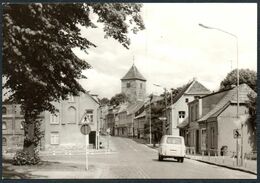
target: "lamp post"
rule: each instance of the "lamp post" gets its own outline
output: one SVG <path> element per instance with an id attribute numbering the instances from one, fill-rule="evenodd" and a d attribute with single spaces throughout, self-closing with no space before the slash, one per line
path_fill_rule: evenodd
<path id="1" fill-rule="evenodd" d="M 150 96 L 149 107 L 150 112 L 149 125 L 149 144 L 152 144 L 152 140 L 151 129 L 151 121 L 152 113 L 151 115 L 152 112 L 151 107 L 152 97 L 154 96 Z"/>
<path id="2" fill-rule="evenodd" d="M 170 105 L 170 109 L 171 109 L 172 101 L 173 103 L 172 96 L 172 90 L 170 91 L 165 87 L 162 86 L 157 84 L 152 84 L 156 86 L 164 89 L 165 97 L 165 117 L 168 115 L 166 114 L 167 108 L 167 91 L 170 92 L 170 96 L 171 100 L 169 101 L 171 101 Z M 165 124 L 163 124 L 163 134 L 166 134 L 165 130 L 166 132 L 165 128 Z M 165 123 L 165 120 L 162 122 Z"/>
<path id="3" fill-rule="evenodd" d="M 239 73 L 238 56 L 238 37 L 235 35 L 231 33 L 221 29 L 217 28 L 204 25 L 199 23 L 198 25 L 202 27 L 203 28 L 207 29 L 211 29 L 219 31 L 227 34 L 233 37 L 234 39 L 235 37 L 236 43 L 236 53 L 237 69 L 237 111 L 236 116 L 238 121 L 239 115 L 239 87 L 238 89 L 239 85 Z M 241 137 L 241 165 L 243 165 L 243 125 L 241 121 L 241 134 L 242 132 Z M 238 156 L 237 158 L 237 165 L 238 163 Z"/>

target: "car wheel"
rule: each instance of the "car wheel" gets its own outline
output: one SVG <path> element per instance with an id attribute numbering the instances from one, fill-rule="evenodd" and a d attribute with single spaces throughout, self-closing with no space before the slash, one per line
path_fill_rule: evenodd
<path id="1" fill-rule="evenodd" d="M 184 158 L 180 158 L 180 162 L 183 163 L 184 162 Z"/>
<path id="2" fill-rule="evenodd" d="M 160 155 L 158 155 L 158 160 L 161 161 L 163 160 L 163 157 Z"/>

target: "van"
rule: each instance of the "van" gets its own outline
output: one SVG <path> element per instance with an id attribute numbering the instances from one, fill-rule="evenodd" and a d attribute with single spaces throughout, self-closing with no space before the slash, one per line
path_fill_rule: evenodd
<path id="1" fill-rule="evenodd" d="M 178 160 L 178 162 L 183 162 L 184 160 L 186 149 L 184 142 L 184 138 L 182 136 L 164 135 L 161 139 L 158 150 L 158 160 L 161 161 L 165 158 L 173 158 Z"/>

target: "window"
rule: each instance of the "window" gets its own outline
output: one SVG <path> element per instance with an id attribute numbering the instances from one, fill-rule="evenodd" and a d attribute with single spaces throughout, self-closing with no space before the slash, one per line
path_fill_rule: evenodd
<path id="1" fill-rule="evenodd" d="M 7 129 L 7 125 L 5 121 L 3 121 L 2 124 L 2 130 L 6 130 Z"/>
<path id="2" fill-rule="evenodd" d="M 190 118 L 192 123 L 193 120 L 194 118 L 193 115 L 194 117 L 193 110 L 194 112 L 194 107 L 192 105 L 190 109 L 190 114 L 191 118 Z"/>
<path id="3" fill-rule="evenodd" d="M 57 114 L 50 114 L 50 124 L 59 124 L 59 113 L 55 113 Z"/>
<path id="4" fill-rule="evenodd" d="M 68 123 L 76 123 L 76 109 L 75 108 L 71 106 L 71 107 L 68 108 L 68 115 L 67 113 L 68 117 Z"/>
<path id="5" fill-rule="evenodd" d="M 93 123 L 93 110 L 87 110 L 87 115 L 86 116 L 89 120 L 89 122 Z"/>
<path id="6" fill-rule="evenodd" d="M 140 83 L 140 87 L 142 90 L 142 83 Z"/>
<path id="7" fill-rule="evenodd" d="M 127 82 L 127 88 L 130 88 L 131 84 L 130 86 L 130 82 Z"/>
<path id="8" fill-rule="evenodd" d="M 2 145 L 5 146 L 7 145 L 7 140 L 4 136 L 2 139 Z"/>
<path id="9" fill-rule="evenodd" d="M 6 107 L 2 107 L 2 114 L 7 114 L 7 110 Z"/>
<path id="10" fill-rule="evenodd" d="M 195 107 L 194 111 L 194 115 L 196 121 L 198 118 L 198 105 L 195 105 L 194 109 Z"/>
<path id="11" fill-rule="evenodd" d="M 166 143 L 169 144 L 181 144 L 181 138 L 175 137 L 168 137 Z"/>
<path id="12" fill-rule="evenodd" d="M 187 99 L 186 97 L 185 102 L 188 103 L 189 101 L 188 97 Z"/>
<path id="13" fill-rule="evenodd" d="M 185 118 L 185 111 L 179 111 L 179 118 Z"/>
<path id="14" fill-rule="evenodd" d="M 211 127 L 211 148 L 214 148 L 215 146 L 215 139 L 214 141 L 215 136 L 215 132 L 214 127 Z"/>
<path id="15" fill-rule="evenodd" d="M 57 132 L 51 132 L 51 137 L 50 135 L 51 140 L 50 138 L 50 144 L 55 145 L 59 144 L 59 133 Z"/>
<path id="16" fill-rule="evenodd" d="M 68 101 L 69 102 L 76 102 L 74 100 L 74 96 L 72 95 L 70 95 Z"/>
<path id="17" fill-rule="evenodd" d="M 201 130 L 201 148 L 205 150 L 206 148 L 206 129 L 204 128 L 202 129 Z"/>
<path id="18" fill-rule="evenodd" d="M 26 122 L 22 121 L 21 122 L 20 129 L 23 130 L 24 128 L 24 123 Z"/>

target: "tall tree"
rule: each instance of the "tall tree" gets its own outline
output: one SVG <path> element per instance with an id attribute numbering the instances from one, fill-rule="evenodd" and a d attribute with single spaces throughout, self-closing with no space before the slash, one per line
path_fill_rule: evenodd
<path id="1" fill-rule="evenodd" d="M 239 69 L 239 84 L 241 84 L 245 83 L 249 86 L 256 92 L 257 90 L 257 73 L 255 71 L 247 69 Z M 226 78 L 221 82 L 220 86 L 220 90 L 230 89 L 232 86 L 237 84 L 237 69 L 234 70 L 227 74 Z"/>
<path id="2" fill-rule="evenodd" d="M 124 94 L 126 93 L 120 93 L 118 94 L 117 94 L 110 99 L 110 105 L 117 106 L 123 103 L 128 102 L 129 102 L 129 98 Z"/>
<path id="3" fill-rule="evenodd" d="M 109 99 L 105 97 L 106 98 L 102 98 L 100 101 L 101 106 L 102 106 L 106 105 L 110 103 L 110 100 Z"/>
<path id="4" fill-rule="evenodd" d="M 78 47 L 82 50 L 86 51 L 91 47 L 97 46 L 86 38 L 81 36 L 81 31 L 80 26 L 91 28 L 97 27 L 91 19 L 91 13 L 98 15 L 98 22 L 103 23 L 104 27 L 105 37 L 112 37 L 121 43 L 124 47 L 128 48 L 130 41 L 127 35 L 132 30 L 134 33 L 145 28 L 140 13 L 142 4 L 124 3 L 91 3 L 87 4 L 79 3 L 65 4 L 59 3 L 45 4 L 41 3 L 19 4 L 14 4 L 6 3 L 3 7 L 3 75 L 6 79 L 5 88 L 11 90 L 9 101 L 21 104 L 25 114 L 25 131 L 24 150 L 32 156 L 35 156 L 35 148 L 38 144 L 40 138 L 39 129 L 39 124 L 36 117 L 42 112 L 47 110 L 55 114 L 55 108 L 52 104 L 53 101 L 58 101 L 61 99 L 66 99 L 69 94 L 77 95 L 81 92 L 86 92 L 77 80 L 87 78 L 82 75 L 82 70 L 90 68 L 88 63 L 76 57 L 71 49 Z"/>

